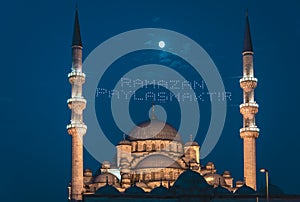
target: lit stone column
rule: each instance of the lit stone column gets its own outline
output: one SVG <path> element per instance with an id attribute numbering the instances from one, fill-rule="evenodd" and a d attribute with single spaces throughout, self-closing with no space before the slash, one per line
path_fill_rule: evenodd
<path id="1" fill-rule="evenodd" d="M 255 115 L 258 111 L 258 105 L 254 99 L 254 90 L 257 85 L 257 80 L 254 76 L 253 61 L 253 52 L 248 15 L 246 18 L 246 26 L 244 46 L 243 55 L 243 76 L 240 80 L 240 86 L 243 90 L 243 102 L 240 106 L 240 112 L 243 116 L 243 128 L 240 129 L 240 136 L 243 140 L 244 154 L 244 177 L 246 185 L 256 190 L 256 139 L 259 135 L 259 129 L 256 125 L 255 120 Z"/>
<path id="2" fill-rule="evenodd" d="M 69 109 L 71 110 L 71 123 L 67 125 L 68 132 L 72 137 L 72 169 L 71 192 L 71 201 L 82 201 L 83 187 L 83 136 L 85 135 L 87 128 L 83 121 L 83 111 L 86 106 L 86 101 L 82 95 L 82 86 L 85 81 L 85 75 L 82 71 L 82 47 L 78 17 L 78 11 L 76 10 L 74 29 L 73 35 L 72 50 L 72 71 L 68 75 L 69 81 L 72 87 L 71 98 L 67 101 Z"/>

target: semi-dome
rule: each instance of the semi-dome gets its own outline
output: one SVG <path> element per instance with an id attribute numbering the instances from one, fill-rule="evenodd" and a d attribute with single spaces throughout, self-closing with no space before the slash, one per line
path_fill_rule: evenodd
<path id="1" fill-rule="evenodd" d="M 174 160 L 166 156 L 158 154 L 156 154 L 147 157 L 140 161 L 135 168 L 135 169 L 140 168 L 138 169 L 147 168 L 181 168 L 181 166 Z"/>
<path id="2" fill-rule="evenodd" d="M 215 195 L 232 195 L 233 193 L 229 191 L 229 190 L 222 186 L 219 186 L 215 188 L 214 191 Z"/>
<path id="3" fill-rule="evenodd" d="M 256 194 L 256 191 L 250 187 L 245 184 L 244 185 L 237 189 L 237 192 L 236 190 L 235 194 L 240 195 L 251 195 Z"/>
<path id="4" fill-rule="evenodd" d="M 94 178 L 94 183 L 103 183 L 114 184 L 118 182 L 118 178 L 114 175 L 110 173 L 103 173 L 99 175 Z"/>
<path id="5" fill-rule="evenodd" d="M 213 189 L 200 174 L 194 171 L 190 170 L 187 170 L 181 174 L 172 186 L 171 191 L 177 194 L 203 194 L 208 195 L 213 194 Z"/>
<path id="6" fill-rule="evenodd" d="M 134 185 L 130 187 L 125 190 L 125 193 L 130 194 L 144 194 L 145 192 L 143 189 L 135 185 Z"/>
<path id="7" fill-rule="evenodd" d="M 169 193 L 169 189 L 168 189 L 162 185 L 161 185 L 157 187 L 156 187 L 153 189 L 152 190 L 150 193 L 156 195 L 161 195 L 168 194 Z"/>
<path id="8" fill-rule="evenodd" d="M 167 123 L 154 119 L 151 120 L 140 124 L 131 131 L 128 139 L 132 141 L 135 140 L 153 139 L 156 140 L 166 140 L 177 141 L 181 142 L 181 138 L 176 129 Z"/>
<path id="9" fill-rule="evenodd" d="M 106 184 L 105 186 L 99 188 L 95 193 L 95 194 L 99 194 L 103 195 L 104 194 L 109 195 L 113 195 L 121 193 L 114 187 L 114 186 Z"/>
<path id="10" fill-rule="evenodd" d="M 205 175 L 204 176 L 204 177 L 208 184 L 212 185 L 213 186 L 220 186 L 218 185 L 225 186 L 226 184 L 225 180 L 221 175 L 214 173 L 209 173 Z"/>

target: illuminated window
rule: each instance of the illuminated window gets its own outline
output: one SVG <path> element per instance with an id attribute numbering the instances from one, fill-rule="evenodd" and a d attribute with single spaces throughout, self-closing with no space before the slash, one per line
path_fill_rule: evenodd
<path id="1" fill-rule="evenodd" d="M 151 180 L 154 180 L 155 178 L 155 172 L 152 172 L 151 175 Z"/>
<path id="2" fill-rule="evenodd" d="M 171 170 L 169 173 L 169 178 L 172 179 L 173 179 L 173 172 Z"/>
<path id="3" fill-rule="evenodd" d="M 164 176 L 164 171 L 162 169 L 160 175 L 161 175 L 161 179 L 162 179 L 166 176 Z"/>
<path id="4" fill-rule="evenodd" d="M 153 142 L 152 147 L 152 151 L 155 151 L 155 144 Z"/>

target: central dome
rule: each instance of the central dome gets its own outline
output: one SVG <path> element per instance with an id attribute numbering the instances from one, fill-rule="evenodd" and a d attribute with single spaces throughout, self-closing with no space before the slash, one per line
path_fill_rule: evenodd
<path id="1" fill-rule="evenodd" d="M 142 123 L 137 126 L 131 131 L 129 136 L 129 140 L 133 141 L 136 140 L 144 140 L 148 139 L 163 140 L 177 141 L 181 142 L 181 138 L 176 129 L 170 125 L 164 122 L 154 119 L 151 120 L 143 123 Z"/>

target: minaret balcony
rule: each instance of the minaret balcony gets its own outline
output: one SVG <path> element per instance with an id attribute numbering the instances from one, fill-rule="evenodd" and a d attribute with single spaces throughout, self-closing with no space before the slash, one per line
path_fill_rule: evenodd
<path id="1" fill-rule="evenodd" d="M 66 128 L 69 134 L 72 135 L 74 134 L 83 135 L 86 133 L 87 127 L 84 123 L 70 123 L 72 124 L 68 124 Z"/>
<path id="2" fill-rule="evenodd" d="M 85 79 L 86 76 L 83 72 L 73 71 L 69 73 L 68 75 L 69 79 L 71 77 L 84 77 Z"/>
<path id="3" fill-rule="evenodd" d="M 240 112 L 244 117 L 245 118 L 249 119 L 253 119 L 254 115 L 258 112 L 258 104 L 255 102 L 252 102 L 248 103 L 244 103 L 240 105 Z"/>
<path id="4" fill-rule="evenodd" d="M 76 109 L 81 110 L 85 109 L 86 105 L 86 100 L 84 98 L 80 97 L 73 97 L 75 98 L 71 98 L 67 100 L 68 105 L 69 109 Z"/>
<path id="5" fill-rule="evenodd" d="M 86 75 L 84 73 L 75 71 L 73 71 L 68 74 L 69 82 L 72 84 L 82 85 L 85 81 L 85 79 Z"/>
<path id="6" fill-rule="evenodd" d="M 240 134 L 241 138 L 249 137 L 252 138 L 257 138 L 259 135 L 260 129 L 255 126 L 251 126 L 249 127 L 245 127 L 240 129 Z"/>
<path id="7" fill-rule="evenodd" d="M 67 100 L 67 102 L 68 104 L 74 102 L 81 102 L 86 103 L 86 100 L 82 97 L 74 97 Z"/>
<path id="8" fill-rule="evenodd" d="M 256 88 L 257 84 L 257 78 L 251 77 L 244 77 L 242 78 L 241 78 L 239 82 L 240 82 L 240 86 L 245 92 L 249 92 Z"/>

